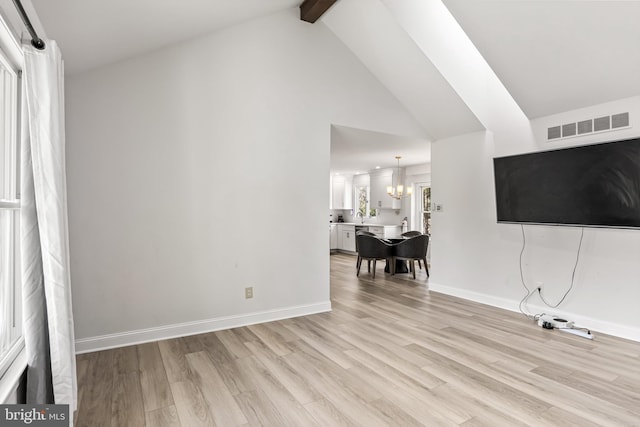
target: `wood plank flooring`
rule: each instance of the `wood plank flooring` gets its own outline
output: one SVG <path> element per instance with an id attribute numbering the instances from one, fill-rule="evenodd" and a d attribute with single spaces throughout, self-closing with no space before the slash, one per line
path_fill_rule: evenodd
<path id="1" fill-rule="evenodd" d="M 381 265 L 375 280 L 364 270 L 358 279 L 355 275 L 355 257 L 335 254 L 331 259 L 331 286 L 332 312 L 88 354 L 78 355 L 79 407 L 76 417 L 76 426 L 368 426 L 640 426 L 640 344 L 596 333 L 593 341 L 557 331 L 544 330 L 518 314 L 429 291 L 425 270 L 419 270 L 415 281 L 407 274 L 394 276 L 384 275 Z"/>

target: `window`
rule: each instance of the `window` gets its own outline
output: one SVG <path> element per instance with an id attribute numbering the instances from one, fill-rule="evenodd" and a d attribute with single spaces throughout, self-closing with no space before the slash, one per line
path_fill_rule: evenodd
<path id="1" fill-rule="evenodd" d="M 362 216 L 367 216 L 369 209 L 369 188 L 361 186 L 356 188 L 356 200 L 357 212 Z"/>
<path id="2" fill-rule="evenodd" d="M 370 203 L 369 186 L 357 186 L 355 193 L 356 198 L 355 202 L 356 208 L 356 215 L 362 218 L 365 218 L 371 216 L 375 216 L 375 210 L 370 210 Z"/>
<path id="3" fill-rule="evenodd" d="M 2 377 L 22 346 L 22 328 L 19 230 L 20 207 L 19 194 L 19 146 L 18 142 L 19 96 L 19 74 L 0 49 L 0 377 Z"/>
<path id="4" fill-rule="evenodd" d="M 420 230 L 426 234 L 431 234 L 431 189 L 429 184 L 425 183 L 418 183 L 416 185 L 419 190 L 416 195 L 416 200 L 418 208 L 418 216 L 417 220 L 418 222 L 416 230 Z"/>

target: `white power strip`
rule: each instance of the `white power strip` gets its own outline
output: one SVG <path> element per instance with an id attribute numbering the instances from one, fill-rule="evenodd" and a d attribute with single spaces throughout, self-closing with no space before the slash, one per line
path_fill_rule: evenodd
<path id="1" fill-rule="evenodd" d="M 575 329 L 570 328 L 568 329 L 559 329 L 560 331 L 569 333 L 589 339 L 593 339 L 593 335 L 589 330 Z"/>
<path id="2" fill-rule="evenodd" d="M 538 319 L 538 325 L 545 329 L 555 329 L 589 339 L 593 339 L 593 335 L 589 330 L 585 329 L 579 329 L 575 328 L 573 321 L 569 321 L 560 317 L 546 314 L 542 314 Z"/>
<path id="3" fill-rule="evenodd" d="M 562 329 L 568 329 L 573 328 L 574 322 L 555 316 L 546 314 L 542 314 L 538 319 L 538 325 L 546 329 L 555 329 L 553 328 Z"/>

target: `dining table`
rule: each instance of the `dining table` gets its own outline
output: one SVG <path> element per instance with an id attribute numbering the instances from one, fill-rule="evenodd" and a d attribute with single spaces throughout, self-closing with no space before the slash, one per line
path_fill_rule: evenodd
<path id="1" fill-rule="evenodd" d="M 396 259 L 395 269 L 395 273 L 408 273 L 409 271 L 406 260 Z M 384 238 L 383 241 L 387 243 L 392 245 L 397 244 L 405 240 L 404 238 Z M 386 263 L 384 271 L 390 274 L 389 263 Z"/>

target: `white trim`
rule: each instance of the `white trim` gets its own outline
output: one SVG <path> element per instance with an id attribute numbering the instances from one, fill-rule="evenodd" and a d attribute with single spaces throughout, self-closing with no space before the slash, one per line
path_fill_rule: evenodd
<path id="1" fill-rule="evenodd" d="M 0 380 L 3 379 L 5 374 L 10 368 L 15 361 L 20 355 L 20 353 L 24 351 L 25 345 L 23 336 L 19 335 L 15 340 L 0 359 Z"/>
<path id="2" fill-rule="evenodd" d="M 12 314 L 13 318 L 13 324 L 8 330 L 10 340 L 16 341 L 0 359 L 0 403 L 6 403 L 8 398 L 14 402 L 19 381 L 27 366 L 27 362 L 22 335 L 21 316 L 20 270 L 19 263 L 20 257 L 18 212 L 13 212 L 12 217 L 13 229 L 10 234 L 11 244 L 11 252 L 9 256 L 9 273 L 11 290 L 10 297 L 13 302 Z M 4 17 L 0 14 L 0 66 L 12 75 L 12 91 L 6 95 L 10 97 L 9 107 L 16 110 L 12 113 L 7 146 L 2 148 L 7 148 L 5 161 L 12 164 L 2 164 L 0 168 L 9 167 L 6 171 L 9 182 L 9 187 L 14 187 L 18 179 L 17 173 L 18 167 L 16 162 L 19 157 L 17 153 L 19 149 L 18 126 L 20 122 L 20 106 L 18 102 L 20 95 L 20 78 L 18 73 L 22 69 L 23 59 L 23 53 L 22 48 Z M 20 200 L 0 200 L 0 209 L 20 209 Z M 19 193 L 19 184 L 16 192 Z"/>
<path id="3" fill-rule="evenodd" d="M 20 201 L 18 200 L 8 200 L 0 199 L 0 209 L 20 209 Z"/>
<path id="4" fill-rule="evenodd" d="M 599 332 L 634 341 L 640 342 L 640 328 L 632 326 L 605 321 L 561 310 L 547 308 L 540 306 L 527 304 L 528 311 L 534 314 L 541 313 L 553 314 L 574 321 L 577 326 L 584 327 L 596 332 L 594 335 L 597 340 L 597 332 Z M 515 312 L 519 312 L 519 301 L 512 300 L 443 285 L 431 282 L 429 285 L 429 290 L 500 308 Z"/>
<path id="5" fill-rule="evenodd" d="M 9 403 L 18 403 L 16 402 L 7 402 L 11 395 L 16 393 L 20 379 L 26 370 L 27 366 L 26 352 L 24 346 L 24 342 L 21 340 L 19 345 L 15 347 L 20 350 L 16 355 L 12 355 L 13 359 L 7 370 L 0 378 L 0 404 Z"/>
<path id="6" fill-rule="evenodd" d="M 16 38 L 10 27 L 5 20 L 3 16 L 0 16 L 0 44 L 2 47 L 5 54 L 10 62 L 12 67 L 16 70 L 21 70 L 23 62 L 23 52 L 20 43 Z"/>
<path id="7" fill-rule="evenodd" d="M 319 303 L 251 313 L 239 315 L 222 317 L 204 320 L 130 331 L 75 340 L 77 354 L 91 352 L 161 340 L 210 332 L 255 324 L 314 314 L 331 311 L 331 301 Z"/>

